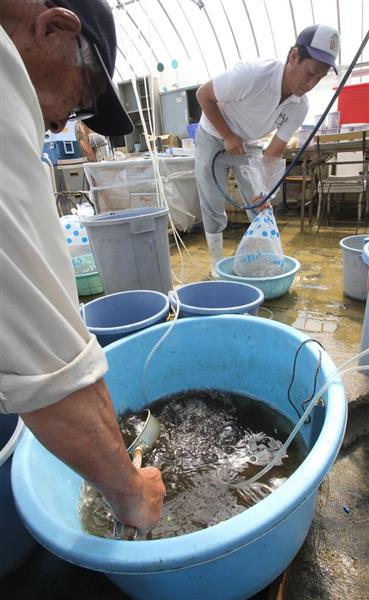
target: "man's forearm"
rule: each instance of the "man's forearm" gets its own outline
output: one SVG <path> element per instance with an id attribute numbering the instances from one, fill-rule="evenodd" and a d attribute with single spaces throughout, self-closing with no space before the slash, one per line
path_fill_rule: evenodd
<path id="1" fill-rule="evenodd" d="M 21 415 L 25 423 L 44 446 L 82 476 L 97 487 L 114 507 L 122 507 L 122 514 L 116 516 L 124 518 L 124 509 L 137 500 L 142 501 L 142 482 L 140 474 L 133 465 L 125 448 L 107 387 L 101 379 L 93 385 L 75 392 L 62 400 L 48 407 Z M 130 519 L 133 510 L 128 510 Z"/>

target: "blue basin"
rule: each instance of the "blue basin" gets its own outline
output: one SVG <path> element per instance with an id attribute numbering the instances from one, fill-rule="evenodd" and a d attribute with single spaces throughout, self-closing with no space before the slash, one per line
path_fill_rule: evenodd
<path id="1" fill-rule="evenodd" d="M 225 314 L 249 314 L 256 315 L 259 307 L 262 303 L 264 299 L 264 295 L 262 291 L 254 286 L 243 283 L 226 281 L 206 281 L 196 282 L 179 286 L 175 290 L 180 304 L 179 317 L 188 317 Z M 168 295 L 173 310 L 177 310 L 177 298 L 173 292 L 169 290 Z"/>
<path id="2" fill-rule="evenodd" d="M 95 334 L 101 346 L 105 346 L 123 337 L 155 324 L 166 322 L 170 310 L 169 299 L 165 294 L 152 290 L 131 290 L 102 296 L 85 304 L 81 310 L 82 316 L 90 332 Z"/>
<path id="3" fill-rule="evenodd" d="M 222 280 L 244 283 L 255 286 L 262 290 L 265 299 L 272 299 L 280 297 L 289 291 L 293 284 L 295 277 L 301 266 L 298 260 L 288 256 L 284 256 L 284 262 L 283 273 L 275 276 L 267 277 L 245 277 L 239 276 L 233 273 L 233 266 L 234 256 L 220 260 L 215 266 L 215 270 Z"/>
<path id="4" fill-rule="evenodd" d="M 314 407 L 311 422 L 303 424 L 301 432 L 309 451 L 302 464 L 279 489 L 253 507 L 230 519 L 204 530 L 173 538 L 149 541 L 117 541 L 91 536 L 82 531 L 77 512 L 81 478 L 51 454 L 27 431 L 16 451 L 12 471 L 13 490 L 20 513 L 33 534 L 50 551 L 75 564 L 104 572 L 114 583 L 134 600 L 244 600 L 265 587 L 285 569 L 302 545 L 312 522 L 318 487 L 330 469 L 339 450 L 345 429 L 347 411 L 343 385 L 338 377 L 324 395 L 324 406 Z M 287 397 L 296 350 L 306 338 L 304 334 L 283 324 L 249 315 L 220 315 L 182 319 L 177 322 L 148 365 L 146 376 L 146 394 L 152 402 L 160 396 L 194 388 L 212 388 L 242 393 L 266 401 L 296 423 L 296 415 Z M 147 329 L 115 342 L 105 349 L 110 368 L 106 378 L 117 414 L 127 409 L 139 412 L 145 404 L 142 388 L 142 373 L 148 353 L 168 329 L 170 322 Z M 321 368 L 318 375 L 317 390 L 323 385 L 336 368 L 327 353 L 312 343 L 304 346 L 299 353 L 293 390 L 295 400 L 303 401 L 311 395 L 315 370 L 322 351 Z"/>

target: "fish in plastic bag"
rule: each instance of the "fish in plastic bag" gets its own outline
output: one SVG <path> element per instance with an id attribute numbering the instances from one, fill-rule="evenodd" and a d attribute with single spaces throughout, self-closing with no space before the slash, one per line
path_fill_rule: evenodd
<path id="1" fill-rule="evenodd" d="M 278 275 L 283 272 L 284 260 L 284 255 L 281 243 L 280 236 L 272 208 L 267 208 L 258 214 L 245 232 L 237 249 L 233 264 L 233 271 L 236 275 L 246 277 L 269 277 Z"/>

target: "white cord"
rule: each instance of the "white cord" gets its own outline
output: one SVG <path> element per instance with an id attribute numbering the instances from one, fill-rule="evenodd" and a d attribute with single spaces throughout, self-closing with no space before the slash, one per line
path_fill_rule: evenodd
<path id="1" fill-rule="evenodd" d="M 86 316 L 85 305 L 82 301 L 82 303 L 80 303 L 80 310 L 82 318 L 85 324 L 87 325 Z"/>
<path id="2" fill-rule="evenodd" d="M 353 371 L 364 371 L 369 370 L 369 366 L 360 366 L 356 365 L 353 367 L 345 368 L 362 357 L 369 355 L 369 348 L 351 358 L 340 367 L 331 373 L 328 377 L 326 382 L 319 390 L 309 404 L 307 408 L 295 426 L 284 444 L 276 453 L 268 465 L 251 478 L 241 483 L 238 487 L 242 488 L 246 488 L 256 482 L 284 457 L 287 449 L 314 407 L 317 402 L 332 383 L 334 383 L 334 378 L 340 375 Z"/>
<path id="3" fill-rule="evenodd" d="M 263 316 L 259 314 L 261 313 L 259 312 L 264 311 L 266 312 L 268 316 L 265 318 L 272 319 L 273 319 L 273 315 L 274 317 L 272 310 L 269 309 L 269 308 L 262 306 L 261 305 L 258 309 L 258 316 Z"/>
<path id="4" fill-rule="evenodd" d="M 143 395 L 147 404 L 150 402 L 146 390 L 147 373 L 148 367 L 154 355 L 158 349 L 171 332 L 174 326 L 178 319 L 180 308 L 180 301 L 176 290 L 174 288 L 173 293 L 175 297 L 176 303 L 176 308 L 175 312 L 174 317 L 170 325 L 162 337 L 158 341 L 154 346 L 149 353 L 147 357 L 144 365 L 142 379 L 142 383 Z"/>

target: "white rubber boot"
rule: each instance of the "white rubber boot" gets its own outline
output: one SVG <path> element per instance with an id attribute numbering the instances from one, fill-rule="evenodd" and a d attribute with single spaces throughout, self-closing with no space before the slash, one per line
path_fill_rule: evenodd
<path id="1" fill-rule="evenodd" d="M 210 254 L 212 266 L 211 271 L 212 278 L 219 279 L 219 275 L 216 272 L 214 268 L 216 263 L 223 258 L 223 233 L 216 233 L 214 234 L 205 232 L 205 234 Z"/>

